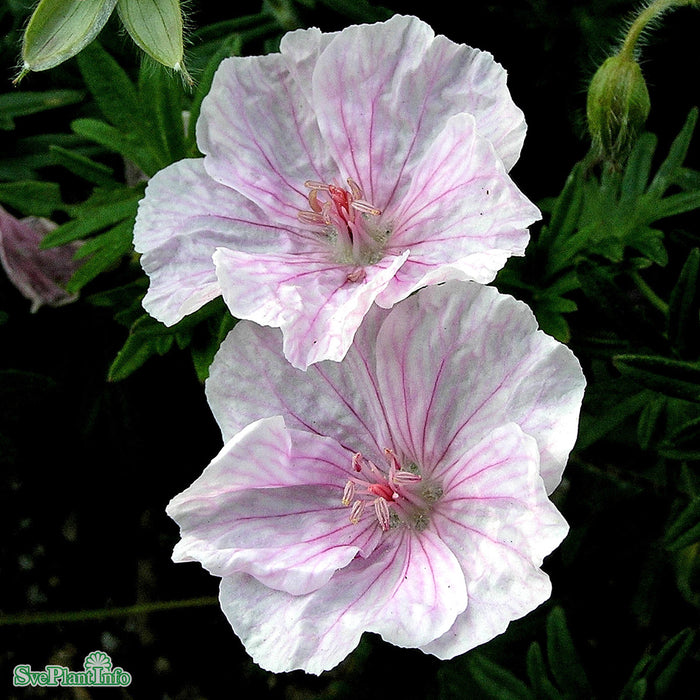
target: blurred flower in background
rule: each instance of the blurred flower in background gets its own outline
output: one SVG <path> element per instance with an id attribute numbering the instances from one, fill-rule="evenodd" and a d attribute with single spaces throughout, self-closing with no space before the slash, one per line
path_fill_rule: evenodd
<path id="1" fill-rule="evenodd" d="M 56 224 L 47 219 L 33 216 L 17 219 L 0 206 L 0 262 L 8 277 L 21 294 L 31 301 L 31 313 L 35 312 L 43 305 L 58 306 L 74 301 L 78 295 L 68 293 L 65 289 L 65 285 L 80 265 L 72 257 L 81 244 L 75 241 L 64 246 L 42 250 L 40 244 L 45 235 L 56 228 Z"/>

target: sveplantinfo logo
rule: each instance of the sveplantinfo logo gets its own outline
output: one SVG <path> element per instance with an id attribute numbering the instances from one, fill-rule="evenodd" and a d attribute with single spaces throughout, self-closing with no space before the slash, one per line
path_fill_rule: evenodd
<path id="1" fill-rule="evenodd" d="M 112 661 L 109 655 L 102 651 L 93 651 L 85 657 L 83 665 L 84 671 L 71 671 L 66 667 L 58 665 L 48 665 L 42 670 L 34 672 L 29 664 L 16 665 L 13 672 L 13 686 L 18 687 L 125 687 L 129 685 L 132 679 L 130 674 L 119 667 L 113 667 Z"/>

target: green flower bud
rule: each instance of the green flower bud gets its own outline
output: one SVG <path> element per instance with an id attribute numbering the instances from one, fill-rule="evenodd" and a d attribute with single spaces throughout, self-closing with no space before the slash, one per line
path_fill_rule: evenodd
<path id="1" fill-rule="evenodd" d="M 631 148 L 638 134 L 643 128 L 650 110 L 650 96 L 640 66 L 628 53 L 621 53 L 607 59 L 596 72 L 589 86 L 587 101 L 587 113 L 588 127 L 594 147 L 600 157 L 616 163 L 623 161 Z"/>
<path id="2" fill-rule="evenodd" d="M 181 72 L 186 82 L 192 82 L 184 67 L 183 58 L 183 21 L 179 0 L 122 0 L 118 0 L 117 9 L 121 21 L 134 42 L 147 54 L 162 64 L 177 71 Z"/>
<path id="3" fill-rule="evenodd" d="M 22 52 L 22 71 L 16 82 L 29 71 L 42 71 L 52 68 L 78 53 L 96 37 L 106 23 L 114 8 L 117 0 L 41 0 L 31 17 L 24 34 Z"/>

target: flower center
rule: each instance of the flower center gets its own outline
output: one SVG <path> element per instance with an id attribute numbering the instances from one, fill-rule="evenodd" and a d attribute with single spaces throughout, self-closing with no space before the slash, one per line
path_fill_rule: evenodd
<path id="1" fill-rule="evenodd" d="M 365 277 L 363 267 L 377 262 L 383 258 L 382 250 L 391 230 L 382 229 L 379 221 L 382 211 L 364 199 L 363 191 L 352 179 L 347 178 L 348 189 L 331 184 L 308 180 L 304 184 L 310 191 L 308 197 L 309 210 L 298 211 L 297 216 L 301 222 L 319 228 L 333 249 L 336 262 L 351 265 L 355 268 L 348 275 L 348 280 L 354 282 L 362 281 Z"/>
<path id="2" fill-rule="evenodd" d="M 422 531 L 428 524 L 429 509 L 442 495 L 441 485 L 425 483 L 417 465 L 411 463 L 406 469 L 402 467 L 394 452 L 387 448 L 385 452 L 389 467 L 386 473 L 370 460 L 366 459 L 359 452 L 353 455 L 352 466 L 356 474 L 347 481 L 343 491 L 342 504 L 351 507 L 350 520 L 355 525 L 365 516 L 368 504 L 372 505 L 373 514 L 383 531 L 387 531 L 391 528 L 402 526 Z"/>

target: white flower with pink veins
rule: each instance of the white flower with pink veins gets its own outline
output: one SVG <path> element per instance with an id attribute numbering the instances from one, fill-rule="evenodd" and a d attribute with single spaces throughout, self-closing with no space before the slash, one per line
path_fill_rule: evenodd
<path id="1" fill-rule="evenodd" d="M 234 317 L 282 329 L 286 359 L 301 369 L 324 359 L 342 360 L 362 319 L 374 303 L 387 309 L 421 287 L 455 279 L 489 283 L 511 255 L 523 255 L 529 239 L 527 227 L 540 217 L 539 211 L 518 189 L 507 174 L 519 155 L 526 129 L 523 116 L 510 97 L 503 68 L 488 53 L 454 43 L 414 17 L 395 16 L 386 22 L 349 27 L 334 34 L 313 29 L 293 31 L 282 38 L 279 55 L 228 58 L 221 63 L 196 125 L 198 145 L 205 157 L 179 161 L 152 177 L 139 209 L 133 240 L 151 284 L 143 303 L 149 313 L 170 326 L 221 294 Z"/>
<path id="2" fill-rule="evenodd" d="M 551 596 L 550 578 L 540 569 L 544 558 L 564 539 L 569 527 L 548 498 L 561 479 L 567 457 L 574 444 L 585 381 L 578 362 L 568 348 L 540 332 L 528 306 L 489 287 L 470 282 L 453 281 L 423 289 L 390 309 L 370 308 L 342 362 L 318 362 L 304 371 L 293 368 L 282 355 L 280 331 L 241 320 L 223 343 L 212 366 L 206 394 L 226 442 L 221 452 L 190 487 L 171 501 L 167 510 L 182 528 L 174 553 L 174 561 L 197 561 L 221 580 L 220 603 L 231 625 L 257 663 L 274 673 L 299 669 L 318 674 L 340 663 L 368 630 L 401 647 L 415 647 L 444 659 L 459 655 L 503 632 L 511 621 L 525 615 Z"/>

